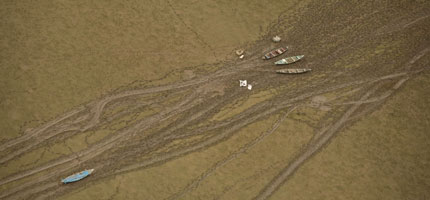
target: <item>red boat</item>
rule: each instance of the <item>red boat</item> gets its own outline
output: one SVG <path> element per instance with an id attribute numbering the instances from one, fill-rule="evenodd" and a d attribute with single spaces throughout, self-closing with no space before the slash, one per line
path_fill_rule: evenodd
<path id="1" fill-rule="evenodd" d="M 270 53 L 266 53 L 262 58 L 262 59 L 267 60 L 278 56 L 282 54 L 287 51 L 288 47 L 283 47 L 279 48 L 269 52 Z"/>

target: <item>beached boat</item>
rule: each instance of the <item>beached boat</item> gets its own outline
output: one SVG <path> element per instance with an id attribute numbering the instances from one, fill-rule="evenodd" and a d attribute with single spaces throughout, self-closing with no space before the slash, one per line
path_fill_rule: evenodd
<path id="1" fill-rule="evenodd" d="M 276 65 L 279 65 L 290 64 L 298 61 L 304 57 L 304 55 L 297 55 L 299 56 L 294 56 L 285 58 L 275 62 Z"/>
<path id="2" fill-rule="evenodd" d="M 312 70 L 310 69 L 283 69 L 275 71 L 278 73 L 285 74 L 298 74 L 308 72 Z"/>
<path id="3" fill-rule="evenodd" d="M 74 174 L 63 179 L 62 180 L 63 183 L 65 184 L 78 181 L 90 175 L 94 170 L 95 169 L 88 169 L 90 170 L 85 170 L 81 172 Z"/>
<path id="4" fill-rule="evenodd" d="M 262 58 L 262 59 L 267 60 L 278 56 L 282 54 L 287 51 L 288 47 L 282 47 L 277 49 L 276 49 L 269 52 L 265 54 Z"/>

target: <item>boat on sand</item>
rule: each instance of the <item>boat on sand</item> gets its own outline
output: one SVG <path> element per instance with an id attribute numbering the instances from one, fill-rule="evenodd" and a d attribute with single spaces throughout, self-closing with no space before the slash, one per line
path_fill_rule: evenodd
<path id="1" fill-rule="evenodd" d="M 64 184 L 65 184 L 78 181 L 90 175 L 94 170 L 95 169 L 87 169 L 89 170 L 85 170 L 75 174 L 69 176 L 61 180 Z"/>
<path id="2" fill-rule="evenodd" d="M 269 52 L 265 54 L 262 58 L 263 60 L 267 60 L 278 56 L 282 54 L 287 51 L 288 47 L 282 47 L 277 49 L 276 49 Z"/>
<path id="3" fill-rule="evenodd" d="M 280 69 L 282 70 L 278 70 L 275 72 L 282 74 L 298 74 L 308 72 L 312 70 L 310 69 Z"/>
<path id="4" fill-rule="evenodd" d="M 294 63 L 300 60 L 305 56 L 303 55 L 297 55 L 299 56 L 294 56 L 285 58 L 275 62 L 276 65 L 281 65 Z"/>

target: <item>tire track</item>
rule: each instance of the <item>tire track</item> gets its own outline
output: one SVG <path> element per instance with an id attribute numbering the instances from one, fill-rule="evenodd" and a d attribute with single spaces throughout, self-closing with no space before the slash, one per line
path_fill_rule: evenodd
<path id="1" fill-rule="evenodd" d="M 8 141 L 1 145 L 0 148 L 0 152 L 12 147 L 20 144 L 39 135 L 44 131 L 50 128 L 58 123 L 71 117 L 85 110 L 86 109 L 82 106 L 81 106 L 77 108 L 47 123 L 38 128 L 29 131 L 23 135 L 16 138 Z"/>
<path id="2" fill-rule="evenodd" d="M 132 96 L 150 94 L 162 92 L 177 89 L 183 89 L 192 86 L 204 83 L 214 79 L 234 74 L 252 67 L 255 67 L 267 65 L 268 64 L 260 65 L 252 65 L 248 63 L 254 59 L 249 59 L 237 64 L 239 65 L 233 69 L 222 69 L 213 74 L 196 79 L 182 82 L 183 83 L 175 83 L 162 86 L 158 86 L 150 88 L 132 90 L 123 92 L 118 94 L 106 97 L 96 102 L 91 102 L 85 106 L 81 106 L 43 125 L 39 128 L 36 128 L 15 139 L 6 142 L 0 146 L 0 152 L 21 144 L 27 141 L 44 133 L 48 129 L 62 122 L 87 109 L 89 109 L 93 116 L 90 120 L 87 126 L 86 126 L 81 130 L 86 130 L 90 128 L 95 124 L 99 123 L 100 116 L 102 112 L 104 107 L 110 102 L 123 98 Z M 62 132 L 60 132 L 53 135 L 47 138 L 50 138 Z"/>
<path id="3" fill-rule="evenodd" d="M 288 94 L 276 94 L 274 98 L 269 101 L 256 105 L 226 120 L 210 124 L 200 129 L 192 127 L 188 129 L 183 129 L 194 122 L 207 119 L 206 115 L 217 108 L 212 102 L 222 105 L 226 103 L 209 100 L 204 100 L 200 99 L 195 101 L 191 100 L 188 103 L 183 100 L 171 107 L 164 109 L 166 115 L 158 115 L 160 119 L 153 115 L 145 118 L 145 120 L 134 123 L 129 127 L 119 130 L 115 133 L 123 133 L 129 131 L 130 134 L 123 135 L 119 142 L 115 141 L 111 143 L 105 142 L 113 138 L 108 138 L 90 147 L 95 152 L 101 151 L 99 155 L 111 150 L 118 155 L 106 158 L 108 166 L 99 160 L 92 157 L 91 152 L 83 154 L 76 154 L 76 158 L 56 166 L 66 166 L 62 169 L 58 170 L 51 168 L 40 172 L 52 171 L 48 178 L 43 177 L 32 180 L 32 184 L 27 184 L 27 187 L 13 188 L 15 193 L 7 191 L 0 196 L 1 199 L 7 193 L 7 197 L 16 197 L 20 199 L 29 198 L 49 198 L 53 195 L 61 194 L 88 183 L 107 177 L 132 170 L 148 167 L 165 162 L 196 151 L 202 150 L 229 138 L 235 131 L 255 121 L 272 114 L 276 113 L 278 109 L 300 105 L 300 101 L 304 101 L 316 95 L 324 93 L 328 91 L 335 91 L 339 89 L 365 84 L 370 86 L 377 85 L 381 85 L 383 81 L 390 79 L 396 80 L 401 79 L 393 88 L 395 90 L 401 86 L 413 73 L 407 69 L 406 72 L 400 72 L 383 76 L 379 76 L 379 74 L 385 72 L 381 69 L 375 73 L 370 73 L 374 70 L 368 67 L 366 71 L 360 72 L 359 76 L 378 74 L 376 78 L 372 78 L 362 79 L 358 76 L 350 79 L 331 75 L 325 79 L 336 78 L 337 83 L 328 82 L 313 79 L 314 76 L 304 76 L 313 78 L 309 79 L 291 78 L 294 84 L 302 84 L 301 88 L 288 91 Z M 88 112 L 84 121 L 88 123 L 78 127 L 87 127 L 90 123 L 99 124 L 107 121 L 101 117 L 111 101 L 120 101 L 133 95 L 122 97 L 112 100 L 107 99 L 118 95 L 136 91 L 150 90 L 162 87 L 168 87 L 173 86 L 173 88 L 164 91 L 174 91 L 190 89 L 190 87 L 213 80 L 217 79 L 221 77 L 225 83 L 231 81 L 237 73 L 243 73 L 245 76 L 254 75 L 251 68 L 267 66 L 269 64 L 251 63 L 252 57 L 247 61 L 248 57 L 244 60 L 227 64 L 225 64 L 225 68 L 218 70 L 210 75 L 200 77 L 188 81 L 160 86 L 127 91 L 105 97 L 86 105 L 83 111 Z M 172 119 L 173 122 L 159 130 L 155 131 L 151 137 L 147 137 L 143 134 L 143 140 L 138 141 L 136 145 L 143 144 L 147 144 L 152 148 L 125 148 L 132 153 L 143 152 L 153 153 L 165 146 L 166 142 L 184 138 L 198 134 L 202 134 L 206 131 L 211 130 L 219 130 L 220 135 L 207 135 L 211 138 L 197 143 L 186 143 L 183 148 L 174 149 L 164 154 L 158 154 L 140 163 L 133 164 L 126 167 L 122 167 L 121 163 L 116 163 L 116 159 L 120 158 L 122 151 L 115 148 L 120 144 L 126 144 L 140 137 L 139 133 L 147 129 L 153 125 L 157 125 L 158 120 L 164 119 L 164 117 Z M 98 170 L 98 176 L 89 177 L 86 182 L 82 182 L 68 187 L 58 187 L 58 177 L 60 177 L 70 170 L 74 170 L 81 164 L 89 166 L 94 164 Z M 318 65 L 321 63 L 327 63 L 331 59 L 338 56 L 337 53 L 339 49 L 348 50 L 353 49 L 364 40 L 376 35 L 369 32 L 362 35 L 353 41 L 346 49 L 340 44 L 335 45 L 336 51 L 324 51 L 320 54 Z M 72 116 L 61 121 L 55 122 L 58 118 L 39 127 L 39 130 L 50 123 L 55 124 L 37 133 L 43 137 L 52 134 L 52 131 L 63 130 L 70 130 L 76 127 L 79 122 L 67 124 L 74 116 Z M 373 98 L 366 98 L 362 100 L 347 102 L 339 105 L 348 105 L 368 108 L 376 104 L 380 104 L 395 92 L 393 91 L 388 91 L 381 96 Z M 320 137 L 316 138 L 309 146 L 313 145 L 324 139 L 329 134 L 336 134 L 337 131 L 333 131 L 339 121 L 323 128 L 320 133 Z M 304 39 L 303 42 L 299 41 L 297 45 L 303 46 L 303 51 L 308 51 L 316 46 L 309 45 L 318 38 L 310 36 Z M 269 75 L 261 78 L 255 76 L 255 80 L 263 82 L 262 86 L 269 86 L 288 83 L 269 80 L 263 80 L 274 78 Z M 358 109 L 351 113 L 343 124 L 350 122 L 355 118 L 366 114 L 367 112 L 358 113 Z M 2 147 L 6 150 L 24 143 L 17 138 L 18 143 L 10 145 L 10 141 L 6 143 L 6 146 L 0 146 L 0 152 Z M 329 74 L 343 68 L 328 69 L 320 68 L 320 73 Z M 297 41 L 298 34 L 301 38 L 303 32 L 298 32 L 288 36 L 289 40 L 293 41 Z M 170 1 L 166 1 L 176 16 L 187 26 L 174 9 Z M 209 108 L 196 108 L 198 103 L 208 103 Z M 283 22 L 280 14 L 277 21 L 273 26 L 280 26 Z M 24 137 L 35 137 L 36 134 L 24 134 L 22 140 L 30 141 Z M 205 43 L 195 31 L 194 32 L 201 43 Z M 177 88 L 178 84 L 187 84 L 188 82 L 190 85 Z M 175 110 L 170 109 L 181 104 L 184 103 Z M 247 115 L 251 115 L 256 118 L 250 120 Z M 130 160 L 138 156 L 130 154 Z M 412 21 L 413 24 L 423 19 Z M 256 85 L 253 92 L 261 85 Z M 224 166 L 221 161 L 218 167 Z M 417 60 L 421 58 L 425 53 L 421 57 L 417 54 Z M 180 118 L 174 118 L 180 113 Z M 234 97 L 225 99 L 226 102 Z M 255 44 L 252 48 L 259 47 Z M 306 21 L 312 21 L 305 17 Z M 319 84 L 325 84 L 319 88 Z M 360 16 L 369 17 L 365 14 Z M 293 26 L 298 29 L 304 28 Z M 404 26 L 411 26 L 409 23 Z M 48 139 L 41 139 L 42 142 Z M 325 68 L 331 64 L 326 64 Z M 33 133 L 38 129 L 33 129 Z M 182 134 L 184 130 L 188 132 Z M 56 133 L 53 137 L 61 133 Z M 162 137 L 157 137 L 159 133 Z M 205 177 L 199 181 L 204 181 Z M 189 109 L 183 108 L 188 106 Z M 140 122 L 144 123 L 139 126 Z M 30 150 L 30 148 L 22 152 Z M 212 173 L 211 171 L 206 177 Z M 103 100 L 108 100 L 104 103 Z M 306 90 L 305 92 L 299 90 Z M 341 124 L 339 130 L 343 125 Z M 100 169 L 107 169 L 106 171 Z"/>
<path id="4" fill-rule="evenodd" d="M 92 128 L 106 124 L 129 113 L 130 113 L 134 110 L 157 101 L 151 101 L 153 102 L 148 102 L 135 107 L 128 111 L 116 114 L 108 119 L 107 119 L 102 123 L 100 123 L 99 119 L 104 107 L 106 106 L 106 104 L 97 111 L 95 113 L 96 116 L 86 125 L 82 126 L 77 123 L 81 122 L 87 118 L 92 114 L 87 114 L 83 116 L 69 124 L 64 124 L 63 126 L 59 127 L 51 132 L 47 132 L 47 133 L 38 137 L 30 143 L 8 154 L 0 159 L 0 164 L 3 164 L 21 155 L 30 150 L 49 139 L 50 139 L 59 134 L 69 132 L 74 132 L 70 134 L 69 133 L 69 137 L 78 133 L 84 132 Z M 36 136 L 31 136 L 34 137 Z"/>
<path id="5" fill-rule="evenodd" d="M 324 146 L 328 143 L 333 136 L 350 120 L 351 116 L 363 103 L 367 102 L 368 98 L 380 87 L 382 86 L 382 83 L 375 83 L 375 85 L 367 92 L 346 111 L 341 118 L 330 127 L 324 129 L 319 133 L 317 138 L 312 140 L 308 145 L 306 149 L 300 154 L 290 163 L 260 191 L 258 195 L 253 199 L 258 200 L 263 200 L 269 198 L 280 186 L 286 182 L 288 178 L 292 176 L 297 170 L 307 160 L 316 153 Z M 409 77 L 406 77 L 396 82 L 396 83 L 391 89 L 391 91 L 388 91 L 390 95 L 409 79 Z M 411 69 L 411 65 L 421 57 L 423 56 L 422 52 L 426 53 L 428 50 L 424 50 L 418 55 L 422 55 L 417 59 L 416 55 L 408 64 L 406 69 Z M 393 77 L 389 75 L 384 77 Z M 385 97 L 380 100 L 386 99 Z"/>
<path id="6" fill-rule="evenodd" d="M 176 89 L 183 88 L 201 83 L 206 80 L 194 80 L 192 81 L 188 81 L 181 84 L 173 84 L 164 86 L 160 86 L 146 89 L 140 89 L 136 90 L 128 91 L 118 94 L 111 96 L 106 97 L 100 100 L 96 103 L 90 103 L 86 106 L 82 106 L 75 109 L 64 115 L 45 124 L 33 131 L 31 131 L 15 139 L 13 139 L 0 146 L 0 151 L 3 151 L 7 149 L 20 144 L 29 140 L 30 139 L 40 135 L 44 131 L 69 118 L 85 110 L 85 107 L 89 107 L 93 114 L 93 116 L 87 126 L 89 127 L 94 124 L 98 123 L 100 115 L 105 105 L 110 102 L 118 99 L 136 95 L 150 94 L 160 92 Z M 95 104 L 94 107 L 90 105 Z"/>
<path id="7" fill-rule="evenodd" d="M 36 132 L 27 134 L 17 139 L 10 142 L 3 146 L 3 150 L 19 145 L 25 142 L 34 137 L 39 136 L 36 140 L 29 144 L 0 159 L 0 164 L 4 163 L 22 154 L 36 146 L 41 143 L 59 134 L 63 133 L 67 131 L 77 131 L 82 132 L 96 126 L 100 121 L 100 117 L 103 110 L 107 104 L 111 102 L 119 99 L 137 95 L 151 94 L 176 89 L 180 89 L 188 87 L 202 83 L 212 79 L 230 75 L 237 73 L 237 71 L 225 70 L 220 70 L 212 76 L 208 76 L 195 80 L 187 81 L 180 84 L 174 84 L 146 89 L 143 89 L 128 91 L 115 95 L 107 97 L 101 100 L 96 103 L 91 103 L 86 107 L 90 107 L 90 112 L 93 116 L 85 127 L 74 127 L 73 128 L 74 124 L 69 125 L 65 128 L 56 131 L 52 133 L 45 136 L 40 136 L 46 130 L 51 127 L 56 125 L 61 122 L 71 117 L 76 113 L 84 111 L 84 107 L 80 107 L 80 109 L 75 110 L 60 118 L 52 121 L 48 123 Z M 241 65 L 245 65 L 243 62 Z"/>
<path id="8" fill-rule="evenodd" d="M 0 181 L 0 186 L 10 182 L 18 180 L 37 173 L 71 161 L 78 158 L 82 161 L 84 161 L 96 156 L 102 153 L 120 141 L 121 141 L 124 136 L 140 131 L 149 127 L 152 123 L 156 122 L 160 122 L 168 119 L 176 114 L 193 106 L 193 104 L 186 106 L 184 105 L 194 99 L 195 95 L 190 95 L 185 101 L 181 103 L 154 116 L 147 118 L 136 124 L 134 126 L 116 134 L 116 135 L 109 138 L 108 139 L 96 144 L 89 148 L 76 153 L 76 155 L 71 155 L 66 157 L 36 168 L 21 173 L 16 175 L 5 178 Z"/>
<path id="9" fill-rule="evenodd" d="M 272 134 L 286 118 L 290 113 L 296 109 L 296 107 L 293 107 L 286 113 L 277 120 L 272 126 L 270 130 L 264 132 L 259 136 L 252 141 L 246 144 L 238 150 L 229 155 L 229 156 L 218 162 L 202 174 L 190 184 L 183 189 L 178 193 L 174 194 L 167 198 L 168 200 L 178 199 L 182 197 L 187 193 L 197 188 L 200 184 L 202 182 L 215 171 L 219 168 L 222 167 L 236 158 L 247 151 L 254 146 L 259 143 L 266 137 Z"/>
<path id="10" fill-rule="evenodd" d="M 291 106 L 291 103 L 300 101 L 316 95 L 360 84 L 367 83 L 371 83 L 406 75 L 406 73 L 396 73 L 377 78 L 358 81 L 352 83 L 342 84 L 324 89 L 317 92 L 311 92 L 293 98 L 288 100 L 285 100 L 265 112 L 263 112 L 233 126 L 229 131 L 219 135 L 203 143 L 191 148 L 182 150 L 177 152 L 173 152 L 165 155 L 164 158 L 155 158 L 139 164 L 135 166 L 129 166 L 117 172 L 120 173 L 144 167 L 166 160 L 195 151 L 222 140 L 226 134 L 239 129 L 244 126 L 256 120 L 255 116 L 259 117 L 263 117 L 276 111 L 276 110 Z M 58 160 L 57 161 L 44 166 L 38 167 L 34 169 L 0 180 L 0 185 L 8 183 L 34 174 L 68 162 L 72 162 L 71 167 L 67 167 L 61 170 L 59 173 L 66 171 L 77 164 L 74 160 L 79 158 L 81 160 L 79 163 L 90 159 L 109 149 L 113 144 L 106 142 L 102 143 L 106 145 L 97 144 L 97 145 L 68 157 Z M 7 196 L 25 188 L 35 183 L 28 183 L 16 189 L 1 196 Z M 117 140 L 120 136 L 112 137 L 109 141 Z M 44 180 L 48 179 L 53 176 L 47 176 Z M 180 107 L 183 105 L 177 105 L 176 107 Z M 98 153 L 95 151 L 99 149 Z M 264 104 L 260 105 L 264 107 Z M 161 119 L 163 117 L 157 117 Z M 87 155 L 87 157 L 83 156 Z"/>
<path id="11" fill-rule="evenodd" d="M 294 102 L 298 102 L 308 98 L 328 92 L 329 92 L 360 84 L 369 83 L 373 83 L 406 75 L 406 73 L 397 73 L 388 75 L 377 78 L 369 79 L 361 81 L 357 81 L 352 83 L 342 84 L 324 89 L 320 89 L 315 92 L 311 92 L 286 100 L 282 100 L 281 103 L 271 106 L 273 104 L 261 104 L 262 108 L 267 108 L 258 114 L 237 123 L 236 123 L 226 131 L 196 145 L 173 152 L 169 152 L 163 155 L 149 159 L 137 164 L 131 165 L 115 171 L 113 173 L 106 175 L 100 175 L 100 178 L 130 171 L 146 167 L 182 156 L 187 154 L 204 148 L 214 144 L 226 138 L 231 133 L 251 123 L 260 118 L 264 117 L 277 111 L 277 110 L 292 106 Z M 21 186 L 1 195 L 0 198 L 11 195 L 40 182 L 45 181 L 66 171 L 80 163 L 82 161 L 72 160 L 68 167 L 58 171 L 58 173 Z M 77 156 L 83 161 L 91 159 L 96 156 L 84 157 Z M 264 107 L 265 105 L 270 108 Z M 48 187 L 43 189 L 49 189 Z"/>
<path id="12" fill-rule="evenodd" d="M 320 136 L 318 140 L 311 144 L 295 159 L 285 168 L 267 185 L 264 188 L 254 199 L 257 200 L 262 200 L 266 199 L 272 195 L 301 165 L 315 153 L 325 145 L 343 125 L 355 111 L 359 108 L 361 104 L 357 103 L 359 104 L 354 104 L 351 108 L 347 110 L 345 114 L 324 133 Z M 360 98 L 360 102 L 366 100 L 369 96 L 373 94 L 380 85 L 374 87 L 364 95 Z"/>
<path id="13" fill-rule="evenodd" d="M 148 89 L 139 90 L 135 90 L 123 93 L 110 98 L 107 100 L 103 100 L 98 103 L 95 110 L 97 111 L 101 110 L 106 104 L 109 100 L 126 97 L 127 96 L 142 94 L 146 94 L 164 91 L 191 86 L 209 80 L 210 76 L 207 76 L 200 79 L 185 82 L 181 84 L 174 84 L 165 86 L 161 86 Z M 70 156 L 56 161 L 47 165 L 36 168 L 29 171 L 24 172 L 18 175 L 13 175 L 0 180 L 0 185 L 2 185 L 31 175 L 48 169 L 70 161 L 74 159 L 81 158 L 82 161 L 82 156 L 90 153 L 94 153 L 92 150 L 93 146 L 91 149 L 86 149 L 85 151 L 78 153 L 74 156 Z M 214 78 L 229 75 L 234 73 L 228 72 L 223 74 L 223 70 L 219 70 L 217 74 L 216 72 Z M 115 137 L 110 140 L 118 139 L 118 137 Z M 100 146 L 99 143 L 96 147 Z M 98 155 L 97 153 L 92 155 Z M 241 68 L 236 68 L 239 69 Z"/>
<path id="14" fill-rule="evenodd" d="M 113 99 L 125 97 L 135 95 L 149 93 L 153 93 L 162 91 L 166 91 L 174 89 L 179 89 L 183 88 L 208 81 L 211 79 L 213 79 L 234 74 L 244 70 L 254 67 L 264 66 L 268 64 L 251 64 L 247 62 L 243 61 L 242 63 L 233 69 L 228 69 L 219 70 L 215 73 L 201 78 L 183 82 L 178 84 L 174 84 L 149 88 L 127 91 L 119 94 L 113 97 Z M 341 84 L 337 86 L 315 91 L 313 92 L 296 97 L 280 103 L 278 107 L 288 106 L 289 102 L 299 101 L 299 100 L 308 98 L 316 94 L 324 93 L 331 90 L 335 90 L 346 87 L 353 86 L 359 84 L 370 84 L 384 80 L 389 79 L 393 79 L 398 77 L 407 75 L 406 71 L 398 73 L 392 74 L 377 78 L 364 80 L 345 84 Z M 107 103 L 101 101 L 93 108 L 92 112 L 101 112 Z M 420 59 L 428 50 L 428 47 L 423 54 L 417 55 L 416 60 Z M 411 61 L 412 64 L 415 61 Z"/>

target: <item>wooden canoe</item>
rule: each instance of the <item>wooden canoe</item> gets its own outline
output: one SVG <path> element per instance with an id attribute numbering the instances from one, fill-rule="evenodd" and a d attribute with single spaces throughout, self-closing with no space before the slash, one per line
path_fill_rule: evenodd
<path id="1" fill-rule="evenodd" d="M 280 69 L 282 70 L 278 70 L 275 72 L 282 74 L 298 74 L 308 72 L 312 70 L 310 69 Z"/>
<path id="2" fill-rule="evenodd" d="M 263 60 L 267 60 L 278 56 L 282 54 L 287 51 L 288 47 L 282 47 L 277 49 L 276 49 L 269 52 L 265 54 L 262 58 Z"/>
<path id="3" fill-rule="evenodd" d="M 294 63 L 300 60 L 305 56 L 303 55 L 297 55 L 299 56 L 294 56 L 285 58 L 275 62 L 276 65 L 282 65 Z"/>

